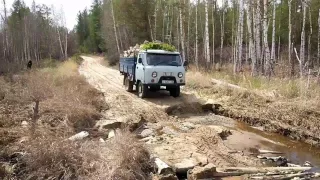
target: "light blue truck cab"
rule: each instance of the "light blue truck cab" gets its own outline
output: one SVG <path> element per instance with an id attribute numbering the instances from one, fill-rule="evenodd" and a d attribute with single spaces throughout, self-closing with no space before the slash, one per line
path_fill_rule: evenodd
<path id="1" fill-rule="evenodd" d="M 172 52 L 161 50 L 144 50 L 140 51 L 136 57 L 128 58 L 120 58 L 119 69 L 121 74 L 124 75 L 124 79 L 123 83 L 127 91 L 133 91 L 133 86 L 136 86 L 136 89 L 140 98 L 145 98 L 149 91 L 157 91 L 163 89 L 169 91 L 171 96 L 176 97 L 180 97 L 180 87 L 186 85 L 185 76 L 185 67 L 187 63 L 182 61 L 181 56 L 179 52 Z"/>

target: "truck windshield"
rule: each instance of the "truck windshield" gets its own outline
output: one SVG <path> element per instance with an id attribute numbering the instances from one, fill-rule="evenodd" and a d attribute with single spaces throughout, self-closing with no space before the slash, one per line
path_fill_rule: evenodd
<path id="1" fill-rule="evenodd" d="M 148 65 L 161 66 L 159 65 L 170 66 L 181 66 L 182 64 L 179 54 L 147 54 L 147 61 Z"/>

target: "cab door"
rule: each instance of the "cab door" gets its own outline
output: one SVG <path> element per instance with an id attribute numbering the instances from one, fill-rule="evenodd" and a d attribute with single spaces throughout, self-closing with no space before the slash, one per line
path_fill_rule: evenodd
<path id="1" fill-rule="evenodd" d="M 137 59 L 136 72 L 136 80 L 138 81 L 142 81 L 140 82 L 145 83 L 144 74 L 145 69 L 144 64 L 144 54 L 139 54 Z"/>

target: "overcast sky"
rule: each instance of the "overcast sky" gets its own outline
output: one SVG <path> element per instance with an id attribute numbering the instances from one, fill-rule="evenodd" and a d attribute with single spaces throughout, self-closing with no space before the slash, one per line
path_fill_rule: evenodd
<path id="1" fill-rule="evenodd" d="M 90 8 L 91 5 L 93 0 L 35 0 L 36 4 L 45 4 L 50 7 L 52 6 L 50 5 L 54 5 L 55 9 L 59 10 L 62 6 L 65 14 L 67 26 L 70 31 L 76 24 L 77 16 L 78 12 L 83 10 L 87 7 L 88 8 Z M 14 0 L 6 0 L 8 9 L 11 9 Z M 27 6 L 31 7 L 33 0 L 24 0 Z M 218 0 L 218 4 L 221 4 L 221 1 L 223 0 Z M 2 7 L 2 2 L 1 5 Z"/>
<path id="2" fill-rule="evenodd" d="M 50 7 L 52 6 L 50 5 L 54 5 L 55 9 L 59 10 L 62 6 L 65 14 L 67 26 L 70 30 L 71 29 L 75 26 L 78 12 L 83 10 L 87 7 L 89 9 L 92 3 L 92 0 L 35 0 L 36 4 L 45 4 Z M 7 0 L 7 8 L 10 10 L 14 1 L 14 0 Z M 33 0 L 24 0 L 27 6 L 31 7 Z M 1 5 L 2 7 L 2 3 L 0 3 Z"/>

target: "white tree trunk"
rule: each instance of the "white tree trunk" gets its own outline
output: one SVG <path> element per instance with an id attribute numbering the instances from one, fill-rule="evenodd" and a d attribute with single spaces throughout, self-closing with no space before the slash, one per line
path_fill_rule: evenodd
<path id="1" fill-rule="evenodd" d="M 197 0 L 196 5 L 196 18 L 195 27 L 196 35 L 195 50 L 195 61 L 197 69 L 198 71 L 199 67 L 198 52 L 198 8 L 199 0 Z"/>
<path id="2" fill-rule="evenodd" d="M 225 19 L 225 0 L 222 0 L 222 13 L 220 21 L 221 23 L 221 40 L 220 55 L 220 62 L 219 64 L 221 68 L 222 66 L 223 51 L 224 41 L 224 35 L 225 31 L 224 33 Z"/>
<path id="3" fill-rule="evenodd" d="M 288 0 L 289 16 L 289 27 L 288 48 L 288 55 L 289 63 L 291 66 L 291 75 L 293 75 L 294 71 L 294 64 L 292 58 L 292 16 L 291 18 L 292 14 L 292 0 Z"/>
<path id="4" fill-rule="evenodd" d="M 183 15 L 182 8 L 182 3 L 180 3 L 181 7 L 180 8 L 180 26 L 181 42 L 181 47 L 182 53 L 183 63 L 185 60 L 185 41 L 184 26 L 184 21 L 183 17 L 182 13 Z"/>
<path id="5" fill-rule="evenodd" d="M 243 4 L 243 0 L 239 0 L 239 19 L 238 24 L 237 43 L 238 49 L 236 61 L 234 65 L 234 72 L 239 72 L 242 67 L 242 54 L 243 44 L 242 46 L 243 40 L 243 20 L 244 15 Z"/>
<path id="6" fill-rule="evenodd" d="M 264 50 L 265 66 L 266 64 L 265 71 L 267 76 L 270 77 L 271 75 L 271 67 L 270 52 L 268 42 L 268 18 L 267 14 L 268 8 L 268 0 L 264 0 L 264 8 L 263 25 L 263 38 Z"/>
<path id="7" fill-rule="evenodd" d="M 300 55 L 300 62 L 299 60 L 300 66 L 299 66 L 300 68 L 300 76 L 303 77 L 304 73 L 305 57 L 305 31 L 306 17 L 307 5 L 304 1 L 303 3 L 303 20 L 301 36 L 301 40 Z"/>
<path id="8" fill-rule="evenodd" d="M 260 4 L 257 0 L 255 8 L 253 8 L 253 12 L 254 20 L 253 19 L 254 27 L 254 32 L 255 38 L 254 36 L 256 48 L 256 55 L 257 59 L 256 64 L 256 69 L 258 73 L 259 71 L 259 63 L 261 63 L 261 32 L 260 34 L 261 28 L 261 8 Z"/>
<path id="9" fill-rule="evenodd" d="M 249 57 L 251 58 L 252 66 L 252 76 L 256 76 L 257 74 L 257 64 L 256 49 L 255 44 L 253 38 L 252 25 L 252 4 L 251 0 L 249 0 L 249 1 L 247 9 L 247 21 L 249 40 Z"/>
<path id="10" fill-rule="evenodd" d="M 118 53 L 119 54 L 120 54 L 120 50 L 118 38 L 116 26 L 116 22 L 115 17 L 113 5 L 113 0 L 110 1 L 111 5 L 112 17 L 113 21 L 113 25 L 114 31 L 116 42 Z"/>
<path id="11" fill-rule="evenodd" d="M 319 9 L 318 24 L 318 49 L 317 60 L 317 62 L 318 60 L 317 65 L 320 66 L 320 9 Z"/>
<path id="12" fill-rule="evenodd" d="M 311 13 L 311 9 L 309 6 L 308 10 L 309 8 L 309 21 L 310 29 L 308 37 L 308 55 L 307 64 L 308 66 L 311 62 L 311 40 L 313 32 L 312 29 L 312 20 Z"/>
<path id="13" fill-rule="evenodd" d="M 212 64 L 214 68 L 215 66 L 215 18 L 214 14 L 215 10 L 215 3 L 217 3 L 213 0 L 212 5 L 212 29 L 213 27 L 212 34 L 212 43 L 213 41 L 212 48 Z"/>
<path id="14" fill-rule="evenodd" d="M 154 36 L 153 40 L 157 40 L 157 17 L 158 5 L 158 1 L 156 0 L 154 16 L 154 24 L 155 22 L 154 29 L 154 34 L 153 32 Z M 152 32 L 152 27 L 151 30 Z"/>
<path id="15" fill-rule="evenodd" d="M 205 0 L 205 40 L 204 44 L 205 50 L 205 56 L 207 64 L 207 68 L 209 68 L 210 64 L 210 52 L 209 35 L 209 26 L 208 5 L 208 0 Z"/>
<path id="16" fill-rule="evenodd" d="M 271 60 L 274 62 L 276 58 L 275 47 L 275 43 L 276 27 L 276 0 L 273 0 L 273 9 L 272 24 L 272 43 L 271 56 Z"/>

